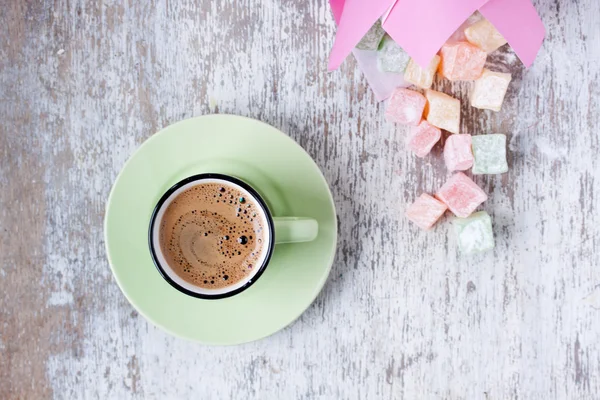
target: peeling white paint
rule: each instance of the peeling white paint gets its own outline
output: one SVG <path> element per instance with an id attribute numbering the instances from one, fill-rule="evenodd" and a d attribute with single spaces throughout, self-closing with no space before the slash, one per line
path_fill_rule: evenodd
<path id="1" fill-rule="evenodd" d="M 55 292 L 51 293 L 49 298 L 47 301 L 47 306 L 66 306 L 72 303 L 73 301 L 73 294 L 69 292 L 63 291 L 59 292 Z"/>
<path id="2" fill-rule="evenodd" d="M 588 294 L 583 300 L 585 303 L 596 309 L 600 310 L 600 285 L 599 285 L 595 287 L 593 291 Z"/>
<path id="3" fill-rule="evenodd" d="M 327 2 L 235 1 L 126 2 L 107 0 L 99 4 L 59 1 L 51 7 L 31 5 L 9 30 L 15 50 L 0 42 L 0 97 L 7 99 L 0 107 L 12 134 L 0 163 L 16 170 L 27 154 L 42 173 L 15 183 L 0 170 L 0 182 L 5 193 L 18 193 L 24 182 L 40 185 L 40 198 L 24 199 L 14 210 L 27 212 L 26 201 L 37 201 L 44 236 L 41 247 L 28 251 L 30 227 L 16 226 L 11 233 L 25 239 L 16 245 L 11 236 L 1 236 L 11 244 L 0 268 L 1 290 L 18 297 L 33 290 L 40 303 L 23 302 L 20 313 L 5 316 L 4 325 L 38 314 L 39 329 L 32 333 L 20 325 L 14 336 L 1 338 L 0 369 L 9 352 L 11 369 L 21 369 L 20 379 L 8 382 L 27 398 L 43 398 L 26 392 L 37 385 L 48 385 L 55 399 L 149 399 L 156 398 L 251 399 L 502 399 L 591 398 L 600 392 L 598 289 L 600 282 L 600 215 L 599 102 L 600 69 L 598 55 L 600 3 L 588 0 L 578 2 L 534 1 L 548 29 L 548 38 L 533 68 L 520 69 L 513 53 L 498 53 L 490 61 L 495 68 L 509 68 L 515 75 L 500 114 L 463 107 L 462 131 L 477 133 L 505 132 L 510 137 L 508 174 L 474 178 L 491 197 L 482 207 L 493 217 L 497 250 L 466 259 L 458 254 L 450 223 L 444 222 L 428 233 L 416 229 L 403 216 L 404 209 L 423 191 L 434 192 L 449 177 L 438 147 L 426 159 L 417 159 L 404 149 L 406 129 L 384 121 L 384 106 L 377 103 L 352 59 L 332 73 L 325 71 L 335 29 Z M 181 119 L 212 112 L 235 113 L 260 119 L 290 134 L 314 157 L 332 187 L 339 218 L 339 249 L 330 279 L 314 305 L 291 327 L 259 342 L 228 348 L 207 347 L 173 338 L 139 316 L 118 289 L 105 259 L 102 226 L 106 199 L 115 176 L 135 149 L 157 130 Z M 467 100 L 470 84 L 437 82 L 435 88 Z M 36 354 L 23 359 L 18 338 L 31 338 Z M 30 367 L 41 365 L 47 382 L 31 380 Z M 41 266 L 26 282 L 13 269 Z M 45 351 L 38 350 L 43 343 L 53 344 Z M 60 45 L 67 51 L 56 57 Z"/>

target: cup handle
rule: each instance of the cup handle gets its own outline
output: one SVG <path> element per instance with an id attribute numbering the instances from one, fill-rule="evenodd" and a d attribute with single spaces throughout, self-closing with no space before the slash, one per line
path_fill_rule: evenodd
<path id="1" fill-rule="evenodd" d="M 318 236 L 318 223 L 315 219 L 302 217 L 274 217 L 275 239 L 275 244 L 290 243 L 296 243 L 313 241 Z"/>

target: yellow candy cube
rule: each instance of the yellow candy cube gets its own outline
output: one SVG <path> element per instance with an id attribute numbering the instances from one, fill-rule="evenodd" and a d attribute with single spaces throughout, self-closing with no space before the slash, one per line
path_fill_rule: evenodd
<path id="1" fill-rule="evenodd" d="M 435 55 L 430 62 L 427 68 L 425 69 L 422 68 L 411 58 L 405 71 L 404 78 L 405 81 L 423 89 L 429 89 L 432 85 L 434 76 L 439 65 L 440 61 L 440 57 L 437 55 Z"/>
<path id="2" fill-rule="evenodd" d="M 441 129 L 443 129 L 453 133 L 459 133 L 460 121 L 460 101 L 452 97 L 440 92 L 432 90 L 426 90 L 425 96 L 428 102 L 425 111 L 426 120 L 431 124 Z"/>
<path id="3" fill-rule="evenodd" d="M 464 34 L 469 42 L 477 46 L 489 54 L 508 42 L 504 38 L 490 22 L 484 19 L 465 29 Z"/>
<path id="4" fill-rule="evenodd" d="M 487 109 L 495 111 L 500 111 L 502 106 L 507 89 L 511 80 L 511 74 L 507 73 L 494 72 L 487 69 L 484 69 L 480 78 L 475 81 L 474 89 L 471 94 L 471 106 L 481 109 Z"/>

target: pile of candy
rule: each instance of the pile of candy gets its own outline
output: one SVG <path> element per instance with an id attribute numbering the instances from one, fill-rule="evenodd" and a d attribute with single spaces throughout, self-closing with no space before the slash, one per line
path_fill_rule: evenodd
<path id="1" fill-rule="evenodd" d="M 464 171 L 472 168 L 472 174 L 497 174 L 507 172 L 506 149 L 506 136 L 502 134 L 476 135 L 460 134 L 460 101 L 446 94 L 431 89 L 436 72 L 443 78 L 452 81 L 475 81 L 469 102 L 473 108 L 500 111 L 511 79 L 511 74 L 491 71 L 484 68 L 488 54 L 505 45 L 506 41 L 490 22 L 481 17 L 453 35 L 425 69 L 418 65 L 384 32 L 379 21 L 374 25 L 357 46 L 361 49 L 377 51 L 379 69 L 383 71 L 404 74 L 404 80 L 418 89 L 396 88 L 389 100 L 386 111 L 386 119 L 395 123 L 413 126 L 407 140 L 407 147 L 419 157 L 425 157 L 441 138 L 443 129 L 451 133 L 445 142 L 443 151 L 445 163 L 449 171 Z M 487 200 L 487 196 L 477 184 L 462 172 L 457 172 L 432 196 L 424 193 L 406 210 L 406 217 L 423 229 L 430 229 L 448 209 L 456 216 L 453 222 L 460 250 L 466 254 L 481 252 L 494 248 L 494 240 L 491 218 L 485 211 L 475 212 L 476 208 Z"/>

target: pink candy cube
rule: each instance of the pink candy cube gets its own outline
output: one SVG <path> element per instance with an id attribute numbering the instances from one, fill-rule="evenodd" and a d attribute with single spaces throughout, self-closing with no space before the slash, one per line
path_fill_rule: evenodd
<path id="1" fill-rule="evenodd" d="M 390 97 L 386 111 L 386 119 L 389 121 L 407 125 L 412 125 L 416 126 L 420 123 L 426 103 L 426 98 L 421 93 L 411 90 L 403 88 L 396 88 Z"/>
<path id="2" fill-rule="evenodd" d="M 487 57 L 487 53 L 476 46 L 466 42 L 456 42 L 458 43 L 446 44 L 440 49 L 441 62 L 438 71 L 442 76 L 452 81 L 471 80 L 477 79 L 481 76 Z"/>
<path id="3" fill-rule="evenodd" d="M 487 196 L 479 186 L 463 173 L 459 172 L 452 176 L 440 189 L 435 196 L 448 206 L 448 207 L 456 216 L 466 218 L 482 203 L 487 200 Z"/>
<path id="4" fill-rule="evenodd" d="M 430 151 L 434 145 L 438 142 L 441 137 L 441 130 L 424 120 L 415 128 L 414 128 L 409 137 L 407 143 L 408 148 L 412 150 L 418 157 L 425 157 Z"/>
<path id="5" fill-rule="evenodd" d="M 430 229 L 443 214 L 446 210 L 447 206 L 430 195 L 423 193 L 413 204 L 409 206 L 405 213 L 406 217 L 421 228 L 425 230 Z"/>
<path id="6" fill-rule="evenodd" d="M 444 147 L 444 157 L 446 165 L 449 171 L 462 171 L 472 167 L 474 160 L 471 145 L 471 135 L 467 134 L 455 134 L 447 137 Z"/>

